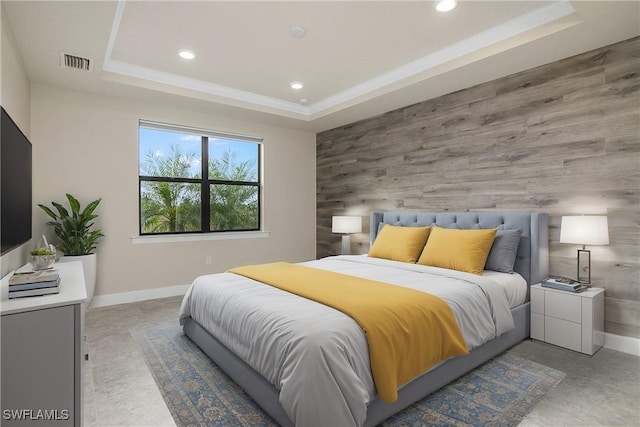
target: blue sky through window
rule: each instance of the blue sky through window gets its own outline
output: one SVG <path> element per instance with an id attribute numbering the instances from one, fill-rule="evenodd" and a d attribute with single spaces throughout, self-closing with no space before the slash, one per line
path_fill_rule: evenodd
<path id="1" fill-rule="evenodd" d="M 196 134 L 190 134 L 139 127 L 139 174 L 144 174 L 144 167 L 150 153 L 161 158 L 170 156 L 172 152 L 172 146 L 176 146 L 183 155 L 194 154 L 192 161 L 189 175 L 192 177 L 201 172 L 201 136 Z M 209 137 L 209 158 L 221 158 L 230 148 L 235 155 L 234 162 L 240 163 L 248 160 L 257 169 L 258 154 L 259 144 L 229 139 Z"/>

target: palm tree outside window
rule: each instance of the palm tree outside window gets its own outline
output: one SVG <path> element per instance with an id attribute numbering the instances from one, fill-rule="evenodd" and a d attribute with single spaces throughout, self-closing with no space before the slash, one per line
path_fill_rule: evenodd
<path id="1" fill-rule="evenodd" d="M 261 164 L 261 138 L 251 137 L 144 121 L 140 121 L 139 132 L 139 175 L 140 235 L 162 234 L 204 233 L 232 231 L 251 231 L 260 230 L 261 194 L 260 188 Z"/>

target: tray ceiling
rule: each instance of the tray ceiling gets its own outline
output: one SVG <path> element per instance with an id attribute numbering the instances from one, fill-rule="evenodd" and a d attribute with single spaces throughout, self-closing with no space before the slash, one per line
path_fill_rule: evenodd
<path id="1" fill-rule="evenodd" d="M 500 77 L 638 35 L 640 14 L 638 2 L 498 1 L 462 1 L 451 13 L 436 12 L 433 1 L 341 2 L 297 2 L 273 1 L 197 2 L 175 1 L 151 2 L 2 2 L 2 7 L 21 52 L 32 82 L 94 92 L 104 92 L 147 100 L 156 99 L 234 115 L 251 117 L 313 130 L 326 129 Z M 93 72 L 84 74 L 60 67 L 61 52 L 91 59 Z M 184 60 L 177 55 L 181 48 L 195 52 L 195 60 Z M 304 37 L 293 37 L 290 32 L 296 25 L 305 29 Z M 295 80 L 305 84 L 299 91 L 288 86 Z"/>

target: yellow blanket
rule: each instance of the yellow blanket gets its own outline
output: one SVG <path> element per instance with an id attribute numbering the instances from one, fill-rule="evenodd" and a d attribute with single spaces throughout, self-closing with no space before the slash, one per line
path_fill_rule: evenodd
<path id="1" fill-rule="evenodd" d="M 397 401 L 397 388 L 444 359 L 469 352 L 459 327 L 449 306 L 442 300 L 434 295 L 403 287 L 309 267 L 284 262 L 235 268 L 228 271 L 284 290 L 337 309 L 354 319 L 363 328 L 368 341 L 372 374 L 379 396 L 385 402 Z"/>

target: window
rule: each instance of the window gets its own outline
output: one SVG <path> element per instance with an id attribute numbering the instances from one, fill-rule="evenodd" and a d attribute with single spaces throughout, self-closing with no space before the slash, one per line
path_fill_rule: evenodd
<path id="1" fill-rule="evenodd" d="M 261 194 L 260 188 L 261 160 L 260 138 L 250 137 L 143 121 L 139 123 L 139 177 L 140 235 L 240 231 L 260 230 Z"/>

